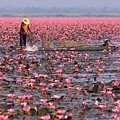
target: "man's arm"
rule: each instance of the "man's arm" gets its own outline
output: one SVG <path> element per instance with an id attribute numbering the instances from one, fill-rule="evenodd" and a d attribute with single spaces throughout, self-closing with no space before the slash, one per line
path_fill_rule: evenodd
<path id="1" fill-rule="evenodd" d="M 32 34 L 32 32 L 29 25 L 28 24 L 28 29 Z"/>

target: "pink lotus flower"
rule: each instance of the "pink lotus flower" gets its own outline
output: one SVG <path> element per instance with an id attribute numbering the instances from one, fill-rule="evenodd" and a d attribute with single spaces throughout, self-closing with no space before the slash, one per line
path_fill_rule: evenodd
<path id="1" fill-rule="evenodd" d="M 4 73 L 0 72 L 0 76 L 3 76 L 3 74 Z"/>
<path id="2" fill-rule="evenodd" d="M 58 95 L 53 95 L 53 99 L 54 98 L 57 100 L 59 100 L 61 97 Z"/>
<path id="3" fill-rule="evenodd" d="M 118 78 L 113 78 L 112 80 L 113 82 L 117 82 Z"/>
<path id="4" fill-rule="evenodd" d="M 120 112 L 119 108 L 115 108 L 117 109 L 112 109 L 112 111 L 116 113 Z"/>
<path id="5" fill-rule="evenodd" d="M 46 93 L 48 90 L 47 86 L 46 88 L 43 88 L 41 89 L 43 93 Z"/>
<path id="6" fill-rule="evenodd" d="M 70 77 L 66 79 L 66 84 L 70 84 L 73 78 L 71 77 Z"/>
<path id="7" fill-rule="evenodd" d="M 81 91 L 81 88 L 79 87 L 74 88 L 79 92 Z"/>
<path id="8" fill-rule="evenodd" d="M 23 111 L 27 112 L 30 116 L 30 106 L 25 106 L 24 108 L 23 106 Z"/>
<path id="9" fill-rule="evenodd" d="M 85 78 L 87 77 L 87 75 L 83 75 L 80 77 Z"/>
<path id="10" fill-rule="evenodd" d="M 56 115 L 56 118 L 59 120 L 60 120 L 65 116 L 61 115 Z"/>
<path id="11" fill-rule="evenodd" d="M 86 105 L 87 105 L 89 104 L 85 101 L 83 101 L 82 104 L 84 107 L 85 109 Z"/>
<path id="12" fill-rule="evenodd" d="M 49 99 L 40 99 L 40 102 L 43 102 L 45 105 L 48 100 Z"/>
<path id="13" fill-rule="evenodd" d="M 45 115 L 47 116 L 41 116 L 40 119 L 43 120 L 50 120 L 50 115 Z"/>
<path id="14" fill-rule="evenodd" d="M 68 86 L 68 90 L 74 90 L 74 87 L 72 86 Z"/>
<path id="15" fill-rule="evenodd" d="M 19 78 L 17 79 L 17 83 L 22 83 L 23 80 Z"/>
<path id="16" fill-rule="evenodd" d="M 32 73 L 33 69 L 31 68 L 28 69 L 29 73 Z M 36 77 L 36 76 L 35 75 L 35 77 Z M 39 77 L 39 76 L 38 75 L 38 77 Z"/>
<path id="17" fill-rule="evenodd" d="M 106 94 L 111 95 L 112 93 L 112 91 L 107 91 Z"/>
<path id="18" fill-rule="evenodd" d="M 0 116 L 0 120 L 9 120 L 8 117 L 9 116 L 1 115 Z"/>
<path id="19" fill-rule="evenodd" d="M 18 96 L 18 100 L 19 98 L 21 102 L 25 100 L 24 99 L 27 97 L 24 95 L 22 96 Z"/>
<path id="20" fill-rule="evenodd" d="M 0 76 L 0 80 L 4 80 L 4 77 L 2 76 Z"/>
<path id="21" fill-rule="evenodd" d="M 29 94 L 24 96 L 28 99 L 32 98 L 32 96 L 33 95 Z"/>
<path id="22" fill-rule="evenodd" d="M 13 99 L 13 97 L 16 95 L 12 94 L 7 94 L 8 98 Z"/>
<path id="23" fill-rule="evenodd" d="M 119 107 L 120 107 L 120 100 L 116 100 L 118 101 L 114 102 L 115 105 Z"/>
<path id="24" fill-rule="evenodd" d="M 47 106 L 48 104 L 48 106 L 51 110 L 55 110 L 55 107 L 52 102 L 48 102 Z"/>
<path id="25" fill-rule="evenodd" d="M 46 83 L 39 83 L 39 85 L 43 87 L 46 86 Z"/>
<path id="26" fill-rule="evenodd" d="M 62 69 L 59 69 L 55 72 L 58 73 L 62 73 Z"/>
<path id="27" fill-rule="evenodd" d="M 120 120 L 120 116 L 119 118 L 118 114 L 114 114 L 110 116 L 115 120 Z"/>
<path id="28" fill-rule="evenodd" d="M 28 104 L 25 102 L 24 102 L 19 104 L 23 107 L 24 107 Z"/>
<path id="29" fill-rule="evenodd" d="M 14 112 L 14 109 L 7 109 L 7 111 L 11 114 L 15 113 Z"/>
<path id="30" fill-rule="evenodd" d="M 37 80 L 33 79 L 30 79 L 30 81 L 29 82 L 33 83 Z"/>
<path id="31" fill-rule="evenodd" d="M 118 87 L 120 84 L 118 81 L 116 82 L 114 82 L 114 86 Z"/>
<path id="32" fill-rule="evenodd" d="M 97 106 L 102 109 L 102 112 L 104 112 L 104 110 L 106 107 L 106 105 L 102 104 Z"/>
<path id="33" fill-rule="evenodd" d="M 58 83 L 60 82 L 60 80 L 56 80 L 53 82 Z"/>
<path id="34" fill-rule="evenodd" d="M 35 106 L 33 107 L 36 112 L 38 111 L 38 108 Z"/>
<path id="35" fill-rule="evenodd" d="M 35 73 L 33 74 L 35 78 L 39 78 L 39 74 L 37 73 Z M 32 68 L 31 69 L 30 67 L 29 72 L 32 72 Z"/>
<path id="36" fill-rule="evenodd" d="M 75 48 L 70 48 L 70 50 L 75 50 Z"/>
<path id="37" fill-rule="evenodd" d="M 0 72 L 0 80 L 4 80 L 3 74 L 4 73 Z"/>
<path id="38" fill-rule="evenodd" d="M 58 109 L 56 113 L 59 115 L 64 115 L 66 111 L 66 110 L 59 109 L 59 111 Z"/>
<path id="39" fill-rule="evenodd" d="M 112 88 L 106 88 L 106 90 L 111 91 L 114 89 Z"/>

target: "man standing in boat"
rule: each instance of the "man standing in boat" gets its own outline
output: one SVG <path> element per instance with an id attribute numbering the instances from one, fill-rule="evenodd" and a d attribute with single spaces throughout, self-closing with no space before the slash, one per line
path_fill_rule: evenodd
<path id="1" fill-rule="evenodd" d="M 20 34 L 20 44 L 21 48 L 23 45 L 25 48 L 26 44 L 26 40 L 28 32 L 29 30 L 32 34 L 32 32 L 29 25 L 30 24 L 30 20 L 28 18 L 24 18 L 22 22 L 21 21 Z"/>
<path id="2" fill-rule="evenodd" d="M 106 39 L 104 42 L 105 43 L 101 46 L 107 46 L 108 47 L 110 43 L 110 40 Z"/>

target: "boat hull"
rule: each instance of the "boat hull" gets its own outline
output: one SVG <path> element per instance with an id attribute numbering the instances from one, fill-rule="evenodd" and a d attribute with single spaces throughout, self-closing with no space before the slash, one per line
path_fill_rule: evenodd
<path id="1" fill-rule="evenodd" d="M 41 51 L 45 50 L 43 51 L 99 51 L 111 49 L 109 47 L 105 46 L 84 46 L 82 47 L 73 47 L 75 48 L 71 47 L 63 48 L 64 47 L 58 48 L 49 48 L 51 47 L 45 48 L 40 48 L 37 50 Z"/>
<path id="2" fill-rule="evenodd" d="M 42 44 L 43 48 L 39 47 L 38 50 L 42 51 L 40 50 L 49 51 L 55 51 L 53 50 L 60 51 L 99 51 L 112 49 L 116 48 L 114 46 L 108 47 L 108 45 L 107 44 L 101 45 L 92 45 L 88 43 L 90 42 L 85 41 L 81 41 L 77 42 L 73 41 L 57 41 L 56 40 L 52 41 L 50 44 L 46 44 L 44 43 Z"/>

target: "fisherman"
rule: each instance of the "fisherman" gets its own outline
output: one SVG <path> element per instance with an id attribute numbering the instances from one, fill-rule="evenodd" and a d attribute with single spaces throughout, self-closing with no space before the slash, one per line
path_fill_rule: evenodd
<path id="1" fill-rule="evenodd" d="M 109 44 L 110 40 L 105 40 L 103 45 L 101 46 L 109 46 Z"/>
<path id="2" fill-rule="evenodd" d="M 26 40 L 28 32 L 29 30 L 32 34 L 32 32 L 29 25 L 30 24 L 30 20 L 28 18 L 24 18 L 22 22 L 21 21 L 20 34 L 20 46 L 24 46 L 25 48 L 26 44 Z"/>

